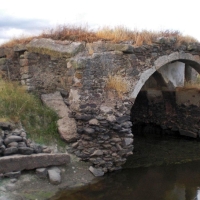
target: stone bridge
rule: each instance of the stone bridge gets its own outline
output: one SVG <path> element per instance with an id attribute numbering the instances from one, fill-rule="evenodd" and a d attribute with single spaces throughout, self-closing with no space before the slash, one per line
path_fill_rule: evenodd
<path id="1" fill-rule="evenodd" d="M 120 168 L 126 161 L 127 157 L 133 153 L 133 134 L 132 125 L 139 122 L 152 123 L 162 126 L 164 130 L 171 130 L 178 131 L 180 135 L 189 136 L 194 138 L 198 138 L 200 133 L 199 116 L 200 113 L 199 90 L 195 88 L 184 89 L 185 82 L 196 79 L 196 75 L 200 72 L 200 44 L 196 43 L 178 45 L 174 38 L 159 38 L 151 45 L 144 45 L 140 47 L 134 47 L 128 43 L 130 42 L 117 44 L 101 41 L 92 43 L 61 41 L 54 41 L 50 39 L 33 39 L 28 45 L 19 45 L 12 48 L 0 48 L 0 67 L 2 76 L 14 80 L 20 80 L 22 85 L 25 85 L 29 91 L 36 91 L 40 94 L 48 94 L 59 90 L 70 110 L 68 116 L 76 121 L 76 128 L 70 136 L 65 138 L 66 133 L 62 135 L 63 138 L 72 143 L 72 151 L 79 157 L 84 160 L 89 160 L 97 168 L 104 172 L 116 170 Z"/>

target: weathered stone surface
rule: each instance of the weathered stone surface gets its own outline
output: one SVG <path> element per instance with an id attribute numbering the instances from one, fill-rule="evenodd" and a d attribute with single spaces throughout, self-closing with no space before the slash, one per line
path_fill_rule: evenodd
<path id="1" fill-rule="evenodd" d="M 4 155 L 8 155 L 15 154 L 18 152 L 18 148 L 14 147 L 9 147 L 11 148 L 6 148 L 3 153 Z"/>
<path id="2" fill-rule="evenodd" d="M 59 173 L 61 173 L 59 169 L 60 168 L 51 168 L 53 169 L 49 169 L 48 172 L 49 179 L 51 184 L 57 185 L 61 183 L 61 174 Z"/>
<path id="3" fill-rule="evenodd" d="M 13 123 L 9 122 L 0 121 L 0 127 L 3 129 L 10 130 L 14 128 L 15 126 Z"/>
<path id="4" fill-rule="evenodd" d="M 36 169 L 36 175 L 40 178 L 47 178 L 47 168 L 40 168 Z"/>
<path id="5" fill-rule="evenodd" d="M 12 142 L 7 145 L 8 149 L 10 147 L 18 147 L 18 142 Z"/>
<path id="6" fill-rule="evenodd" d="M 90 54 L 97 53 L 101 53 L 107 51 L 121 51 L 125 53 L 133 53 L 133 49 L 134 49 L 132 45 L 124 44 L 120 44 L 108 43 L 100 41 L 92 43 L 87 43 L 86 47 L 88 50 Z"/>
<path id="7" fill-rule="evenodd" d="M 9 172 L 4 174 L 4 177 L 14 178 L 18 178 L 21 174 L 21 171 L 18 171 L 14 172 Z"/>
<path id="8" fill-rule="evenodd" d="M 19 147 L 18 150 L 19 153 L 25 155 L 29 155 L 33 153 L 34 151 L 34 149 L 33 148 L 25 147 Z"/>
<path id="9" fill-rule="evenodd" d="M 124 141 L 126 146 L 127 146 L 133 143 L 133 139 L 131 138 L 125 138 Z"/>
<path id="10" fill-rule="evenodd" d="M 77 140 L 78 136 L 77 132 L 76 123 L 74 119 L 68 117 L 69 110 L 68 108 L 65 104 L 61 95 L 60 96 L 60 92 L 56 92 L 52 94 L 45 94 L 41 96 L 42 100 L 46 105 L 55 110 L 61 119 L 58 120 L 58 131 L 63 139 L 67 141 L 68 142 L 73 142 Z"/>
<path id="11" fill-rule="evenodd" d="M 39 39 L 33 39 L 27 46 L 28 50 L 32 52 L 44 54 L 50 55 L 54 57 L 71 57 L 75 55 L 79 52 L 84 50 L 84 46 L 83 43 L 79 42 L 60 41 L 55 41 L 51 39 L 41 38 Z"/>
<path id="12" fill-rule="evenodd" d="M 92 134 L 96 131 L 94 129 L 90 128 L 86 128 L 82 129 L 85 130 L 83 131 L 89 134 Z"/>
<path id="13" fill-rule="evenodd" d="M 6 145 L 12 142 L 19 142 L 23 140 L 23 138 L 19 136 L 15 136 L 14 135 L 7 137 L 4 141 L 4 142 Z"/>
<path id="14" fill-rule="evenodd" d="M 186 136 L 189 137 L 197 138 L 197 133 L 195 133 L 191 131 L 180 129 L 179 128 L 180 135 Z"/>
<path id="15" fill-rule="evenodd" d="M 99 125 L 99 123 L 97 119 L 91 119 L 89 122 L 90 125 Z"/>
<path id="16" fill-rule="evenodd" d="M 13 50 L 17 52 L 24 51 L 28 50 L 27 49 L 26 45 L 24 44 L 19 44 L 15 46 L 14 46 Z"/>
<path id="17" fill-rule="evenodd" d="M 53 154 L 42 154 L 22 155 L 15 155 L 7 157 L 0 157 L 0 173 L 5 173 L 15 171 L 29 170 L 32 169 L 45 167 L 50 166 L 66 164 L 70 162 L 70 156 L 66 153 L 59 153 L 55 154 L 51 153 Z"/>
<path id="18" fill-rule="evenodd" d="M 101 150 L 98 150 L 94 151 L 94 152 L 91 156 L 91 157 L 94 156 L 99 156 L 103 155 L 103 151 Z"/>
<path id="19" fill-rule="evenodd" d="M 103 168 L 94 168 L 92 165 L 91 167 L 90 165 L 89 170 L 94 176 L 99 177 L 104 175 L 104 173 L 102 169 Z"/>

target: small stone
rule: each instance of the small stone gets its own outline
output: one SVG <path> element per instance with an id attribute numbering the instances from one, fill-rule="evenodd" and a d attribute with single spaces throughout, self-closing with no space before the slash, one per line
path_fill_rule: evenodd
<path id="1" fill-rule="evenodd" d="M 15 135 L 11 136 L 10 136 L 5 139 L 4 142 L 6 145 L 12 142 L 18 142 L 22 141 L 22 137 L 18 136 L 13 136 Z"/>
<path id="2" fill-rule="evenodd" d="M 124 116 L 122 116 L 117 118 L 117 122 L 120 124 L 130 120 L 130 116 L 128 115 Z"/>
<path id="3" fill-rule="evenodd" d="M 61 177 L 60 172 L 57 171 L 59 170 L 54 169 L 50 169 L 49 171 L 48 169 L 49 180 L 51 184 L 56 185 L 60 184 L 61 182 Z"/>
<path id="4" fill-rule="evenodd" d="M 36 169 L 36 175 L 40 178 L 47 178 L 47 168 L 40 168 Z"/>
<path id="5" fill-rule="evenodd" d="M 94 176 L 99 177 L 104 175 L 104 172 L 102 168 L 94 168 L 92 165 L 91 167 L 90 165 L 89 170 Z"/>
<path id="6" fill-rule="evenodd" d="M 133 143 L 133 139 L 131 138 L 125 138 L 124 141 L 126 146 L 127 146 Z"/>
<path id="7" fill-rule="evenodd" d="M 99 123 L 97 119 L 91 119 L 89 122 L 90 125 L 99 125 Z"/>
<path id="8" fill-rule="evenodd" d="M 26 137 L 27 136 L 26 132 L 22 131 L 20 135 L 22 137 Z"/>
<path id="9" fill-rule="evenodd" d="M 101 106 L 100 107 L 101 112 L 106 113 L 108 113 L 112 111 L 112 107 L 104 106 L 103 105 Z"/>
<path id="10" fill-rule="evenodd" d="M 126 128 L 130 128 L 132 126 L 132 122 L 125 122 L 121 125 Z"/>
<path id="11" fill-rule="evenodd" d="M 83 131 L 89 134 L 92 134 L 96 131 L 94 129 L 90 128 L 86 128 L 82 129 L 85 130 Z"/>
<path id="12" fill-rule="evenodd" d="M 18 142 L 18 147 L 26 147 L 26 143 L 24 142 Z"/>
<path id="13" fill-rule="evenodd" d="M 25 147 L 19 147 L 18 150 L 20 154 L 27 155 L 33 154 L 34 151 L 33 148 Z"/>
<path id="14" fill-rule="evenodd" d="M 9 155 L 14 154 L 18 152 L 18 148 L 14 147 L 9 147 L 11 148 L 6 148 L 4 151 L 4 155 Z"/>
<path id="15" fill-rule="evenodd" d="M 4 174 L 4 177 L 14 178 L 18 178 L 21 174 L 21 171 L 16 171 L 18 172 L 9 172 Z"/>
<path id="16" fill-rule="evenodd" d="M 95 150 L 93 154 L 90 156 L 99 156 L 103 155 L 103 151 L 101 150 Z"/>
<path id="17" fill-rule="evenodd" d="M 107 117 L 107 121 L 111 122 L 115 122 L 116 121 L 116 117 L 114 115 L 110 115 Z"/>
<path id="18" fill-rule="evenodd" d="M 12 142 L 7 145 L 8 148 L 13 147 L 18 147 L 18 143 L 16 142 Z"/>
<path id="19" fill-rule="evenodd" d="M 72 144 L 72 148 L 77 148 L 79 144 L 80 143 L 76 142 Z"/>

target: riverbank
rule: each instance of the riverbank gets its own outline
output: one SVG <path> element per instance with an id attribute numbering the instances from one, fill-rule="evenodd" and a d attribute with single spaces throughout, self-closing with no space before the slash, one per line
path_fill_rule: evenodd
<path id="1" fill-rule="evenodd" d="M 52 185 L 46 177 L 46 179 L 42 179 L 37 176 L 34 170 L 30 171 L 24 171 L 21 176 L 17 179 L 11 178 L 5 178 L 0 180 L 0 200 L 44 200 L 48 199 L 56 194 L 60 190 L 66 189 L 73 188 L 86 185 L 89 183 L 94 182 L 101 178 L 95 178 L 88 169 L 91 164 L 86 162 L 81 161 L 74 155 L 70 154 L 71 160 L 70 164 L 60 166 L 61 172 L 62 180 L 61 184 L 57 185 Z"/>

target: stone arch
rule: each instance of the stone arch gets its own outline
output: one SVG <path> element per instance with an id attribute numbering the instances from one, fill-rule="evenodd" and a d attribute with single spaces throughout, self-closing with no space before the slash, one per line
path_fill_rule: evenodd
<path id="1" fill-rule="evenodd" d="M 200 72 L 200 57 L 197 55 L 193 55 L 189 53 L 181 52 L 175 52 L 168 55 L 165 55 L 158 58 L 154 61 L 154 65 L 151 68 L 144 71 L 142 73 L 140 76 L 140 78 L 136 84 L 133 91 L 130 94 L 130 98 L 134 100 L 135 100 L 142 87 L 149 78 L 151 76 L 159 69 L 163 66 L 170 63 L 177 61 L 183 62 L 183 63 L 191 65 L 191 67 L 195 69 L 199 74 Z"/>

